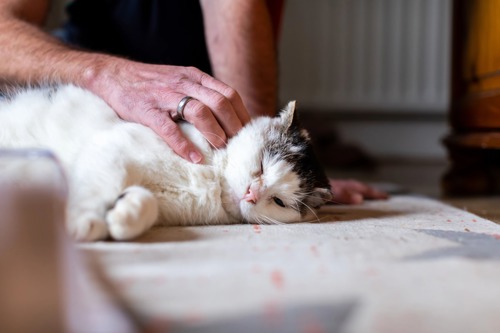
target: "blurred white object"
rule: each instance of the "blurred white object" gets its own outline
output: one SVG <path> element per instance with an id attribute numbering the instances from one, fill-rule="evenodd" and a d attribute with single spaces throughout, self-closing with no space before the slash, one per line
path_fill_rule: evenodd
<path id="1" fill-rule="evenodd" d="M 58 164 L 50 153 L 42 151 L 0 151 L 0 294 L 0 331 L 5 333 L 16 332 L 59 332 L 63 331 L 61 278 L 62 274 L 58 261 L 58 226 L 64 224 L 64 210 L 66 194 L 65 182 Z"/>
<path id="2" fill-rule="evenodd" d="M 114 291 L 97 265 L 93 265 L 83 257 L 64 233 L 65 209 L 67 194 L 67 187 L 63 172 L 55 157 L 49 152 L 41 150 L 0 150 L 0 333 L 20 333 L 93 332 L 135 332 L 137 323 L 131 321 L 134 316 Z"/>

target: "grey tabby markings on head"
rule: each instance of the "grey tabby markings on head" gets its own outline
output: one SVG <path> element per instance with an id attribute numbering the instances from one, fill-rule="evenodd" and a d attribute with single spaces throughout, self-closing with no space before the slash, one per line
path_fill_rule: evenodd
<path id="1" fill-rule="evenodd" d="M 270 156 L 279 156 L 285 160 L 293 166 L 293 171 L 299 175 L 301 191 L 306 194 L 316 194 L 308 198 L 308 202 L 313 208 L 317 208 L 325 203 L 324 202 L 331 199 L 331 193 L 328 189 L 330 188 L 329 182 L 316 156 L 308 131 L 301 127 L 298 117 L 297 112 L 282 115 L 286 118 L 284 131 L 279 131 L 280 137 L 271 137 L 266 148 L 265 147 L 264 153 Z M 300 208 L 302 214 L 309 208 L 303 204 Z M 292 101 L 293 107 L 295 110 L 295 101 Z"/>

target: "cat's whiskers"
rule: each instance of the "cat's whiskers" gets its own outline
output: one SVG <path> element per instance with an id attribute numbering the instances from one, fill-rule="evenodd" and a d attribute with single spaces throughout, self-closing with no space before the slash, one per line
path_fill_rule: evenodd
<path id="1" fill-rule="evenodd" d="M 263 215 L 258 216 L 263 219 L 263 220 L 268 223 L 265 224 L 269 224 L 280 225 L 286 224 L 270 217 Z"/>
<path id="2" fill-rule="evenodd" d="M 265 220 L 263 220 L 261 216 L 255 216 L 256 221 L 255 222 L 259 225 L 267 224 Z"/>
<path id="3" fill-rule="evenodd" d="M 337 201 L 333 199 L 331 199 L 327 202 L 334 204 L 342 205 L 346 203 L 340 202 L 342 201 Z"/>
<path id="4" fill-rule="evenodd" d="M 259 216 L 256 216 L 256 221 L 258 225 L 261 225 L 266 224 L 264 220 L 261 220 L 263 219 Z"/>
<path id="5" fill-rule="evenodd" d="M 326 215 L 320 218 L 320 222 L 326 221 L 331 222 L 332 220 L 331 221 L 332 216 L 330 215 Z"/>
<path id="6" fill-rule="evenodd" d="M 346 203 L 344 203 L 339 201 L 337 201 L 332 198 L 327 201 L 329 203 L 338 204 L 342 205 Z M 309 197 L 314 197 L 316 196 L 309 194 L 311 195 L 304 194 L 304 196 Z"/>
<path id="7" fill-rule="evenodd" d="M 304 197 L 308 197 L 317 198 L 317 195 L 315 194 L 312 193 L 314 192 L 306 192 L 302 193 L 303 198 Z"/>
<path id="8" fill-rule="evenodd" d="M 325 216 L 316 220 L 314 219 L 306 221 L 302 221 L 305 223 L 313 223 L 322 222 L 322 220 L 327 220 L 331 217 L 327 216 Z"/>
<path id="9" fill-rule="evenodd" d="M 302 200 L 298 199 L 294 199 L 295 202 L 300 204 L 306 207 L 314 216 L 318 222 L 320 221 L 318 216 L 313 208 L 303 202 Z M 304 196 L 309 196 L 307 195 L 306 195 Z"/>
<path id="10" fill-rule="evenodd" d="M 202 133 L 205 138 L 209 143 L 212 147 L 212 148 L 216 150 L 220 150 L 222 148 L 218 148 L 205 136 L 209 135 L 212 135 L 218 138 L 222 141 L 224 142 L 224 149 L 227 145 L 227 142 L 220 136 L 212 132 L 202 132 Z"/>

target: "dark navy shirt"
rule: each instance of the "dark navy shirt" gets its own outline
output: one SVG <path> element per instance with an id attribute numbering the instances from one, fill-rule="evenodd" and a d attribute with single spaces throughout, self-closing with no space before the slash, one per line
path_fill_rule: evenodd
<path id="1" fill-rule="evenodd" d="M 75 0 L 66 7 L 69 19 L 63 28 L 61 35 L 65 41 L 84 48 L 118 55 L 146 63 L 194 66 L 210 74 L 211 68 L 205 40 L 202 11 L 198 0 Z"/>

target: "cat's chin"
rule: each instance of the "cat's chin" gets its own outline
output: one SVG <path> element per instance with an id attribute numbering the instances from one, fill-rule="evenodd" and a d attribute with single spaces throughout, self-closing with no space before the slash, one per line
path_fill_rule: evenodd
<path id="1" fill-rule="evenodd" d="M 224 208 L 226 212 L 236 220 L 240 222 L 253 223 L 258 223 L 258 219 L 255 217 L 255 213 L 253 210 L 255 209 L 254 205 L 242 200 L 232 191 L 230 193 L 226 194 L 224 202 Z"/>
<path id="2" fill-rule="evenodd" d="M 257 223 L 253 213 L 252 214 L 253 205 L 244 201 L 240 201 L 238 205 L 239 209 L 241 215 L 243 220 L 248 223 Z"/>
<path id="3" fill-rule="evenodd" d="M 223 193 L 222 202 L 223 207 L 225 212 L 231 217 L 234 223 L 237 223 L 242 221 L 246 221 L 241 212 L 240 205 L 240 199 L 232 189 L 225 189 Z"/>

